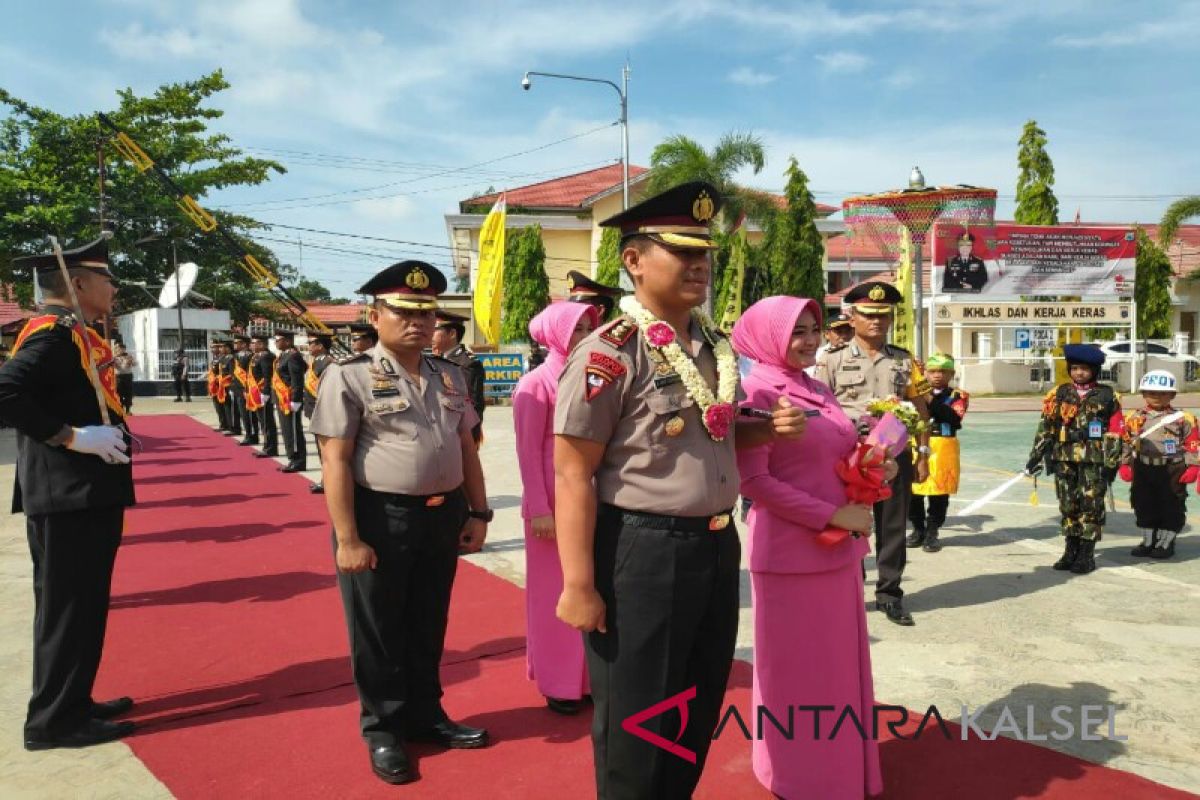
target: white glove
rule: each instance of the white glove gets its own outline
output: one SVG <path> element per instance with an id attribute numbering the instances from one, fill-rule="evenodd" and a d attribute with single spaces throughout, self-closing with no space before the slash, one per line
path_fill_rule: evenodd
<path id="1" fill-rule="evenodd" d="M 122 430 L 113 426 L 95 425 L 79 428 L 73 428 L 71 441 L 66 445 L 68 449 L 78 452 L 95 455 L 110 464 L 130 464 L 130 458 L 126 455 L 127 447 Z"/>
<path id="2" fill-rule="evenodd" d="M 294 413 L 300 411 L 302 407 L 302 403 L 298 402 L 291 402 L 290 405 L 291 411 Z"/>

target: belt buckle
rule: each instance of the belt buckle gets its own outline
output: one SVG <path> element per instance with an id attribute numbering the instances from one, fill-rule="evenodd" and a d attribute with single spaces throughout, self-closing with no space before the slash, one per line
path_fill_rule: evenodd
<path id="1" fill-rule="evenodd" d="M 731 518 L 730 513 L 725 513 L 711 516 L 708 523 L 708 530 L 712 532 L 723 530 L 729 525 Z"/>
<path id="2" fill-rule="evenodd" d="M 445 495 L 433 495 L 426 498 L 425 506 L 431 508 L 441 506 L 445 501 Z"/>

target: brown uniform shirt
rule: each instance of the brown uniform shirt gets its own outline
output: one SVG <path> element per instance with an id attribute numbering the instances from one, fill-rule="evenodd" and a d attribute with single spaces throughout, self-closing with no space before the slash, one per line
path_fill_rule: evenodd
<path id="1" fill-rule="evenodd" d="M 703 426 L 698 407 L 688 395 L 679 376 L 654 360 L 637 327 L 625 316 L 595 331 L 573 351 L 559 380 L 554 427 L 555 433 L 603 443 L 606 451 L 595 476 L 597 498 L 601 502 L 634 511 L 675 516 L 708 516 L 728 511 L 736 501 L 739 490 L 733 428 L 721 443 L 712 440 Z M 714 392 L 717 385 L 716 354 L 696 322 L 691 323 L 692 355 L 702 376 Z M 668 422 L 677 416 L 684 424 L 674 437 L 668 434 Z M 605 367 L 612 380 L 604 381 Z"/>
<path id="2" fill-rule="evenodd" d="M 312 434 L 355 441 L 352 469 L 356 483 L 375 491 L 411 495 L 428 495 L 445 493 L 459 487 L 464 480 L 460 432 L 471 429 L 479 420 L 467 397 L 465 383 L 456 365 L 431 357 L 421 358 L 420 385 L 405 371 L 380 343 L 371 350 L 328 367 L 323 373 L 310 426 Z"/>
<path id="3" fill-rule="evenodd" d="M 1123 461 L 1128 462 L 1137 457 L 1141 457 L 1150 463 L 1183 461 L 1189 466 L 1200 464 L 1200 430 L 1195 416 L 1189 412 L 1184 412 L 1182 417 L 1151 430 L 1163 420 L 1176 413 L 1177 409 L 1171 408 L 1161 411 L 1153 411 L 1147 407 L 1126 412 Z M 1148 435 L 1141 435 L 1147 431 L 1151 431 Z"/>
<path id="4" fill-rule="evenodd" d="M 887 344 L 873 358 L 853 340 L 847 344 L 831 347 L 816 364 L 815 377 L 829 385 L 842 408 L 852 420 L 865 415 L 869 401 L 894 397 L 910 401 L 930 392 L 930 387 L 908 350 Z"/>

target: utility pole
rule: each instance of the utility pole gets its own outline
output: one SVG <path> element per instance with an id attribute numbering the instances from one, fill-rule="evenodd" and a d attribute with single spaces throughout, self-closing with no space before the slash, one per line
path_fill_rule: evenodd
<path id="1" fill-rule="evenodd" d="M 106 177 L 104 154 L 104 140 L 102 137 L 97 139 L 98 179 L 99 198 L 98 205 L 99 228 L 102 233 L 105 229 L 104 207 L 105 199 Z"/>

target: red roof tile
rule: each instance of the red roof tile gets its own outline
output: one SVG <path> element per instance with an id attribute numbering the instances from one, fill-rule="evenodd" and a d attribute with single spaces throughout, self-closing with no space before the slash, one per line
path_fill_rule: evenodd
<path id="1" fill-rule="evenodd" d="M 621 184 L 623 177 L 621 164 L 617 163 L 591 170 L 512 189 L 505 191 L 508 207 L 515 207 L 573 210 L 581 208 L 587 199 Z M 493 193 L 460 201 L 460 210 L 469 206 L 492 205 L 498 198 L 500 193 Z M 630 164 L 629 174 L 631 179 L 646 172 L 647 168 Z"/>
<path id="2" fill-rule="evenodd" d="M 31 317 L 35 313 L 31 310 L 22 308 L 14 301 L 7 300 L 4 298 L 13 296 L 12 288 L 9 286 L 4 286 L 0 288 L 0 327 L 7 326 L 13 323 L 25 320 Z"/>
<path id="3" fill-rule="evenodd" d="M 342 325 L 354 322 L 364 321 L 367 311 L 367 306 L 363 304 L 322 304 L 309 302 L 305 304 L 307 309 L 315 318 L 328 325 Z"/>

